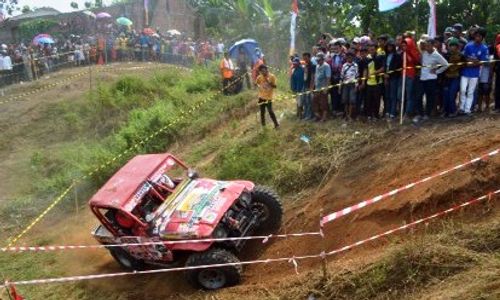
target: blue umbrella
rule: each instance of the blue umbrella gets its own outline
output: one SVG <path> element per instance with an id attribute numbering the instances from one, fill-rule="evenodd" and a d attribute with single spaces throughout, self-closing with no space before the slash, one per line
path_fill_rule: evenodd
<path id="1" fill-rule="evenodd" d="M 249 58 L 251 59 L 253 65 L 258 59 L 260 54 L 262 56 L 262 52 L 256 52 L 256 49 L 259 48 L 259 45 L 255 40 L 251 39 L 244 39 L 237 42 L 232 46 L 230 47 L 229 52 L 230 57 L 234 60 L 238 60 L 237 59 L 239 55 L 240 49 L 244 51 Z"/>

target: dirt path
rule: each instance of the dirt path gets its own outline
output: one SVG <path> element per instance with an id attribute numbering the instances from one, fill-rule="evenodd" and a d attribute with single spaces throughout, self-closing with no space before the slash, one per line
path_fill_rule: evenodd
<path id="1" fill-rule="evenodd" d="M 464 124 L 442 124 L 425 127 L 418 130 L 397 130 L 389 132 L 384 140 L 360 150 L 349 159 L 334 177 L 330 179 L 318 193 L 311 191 L 311 195 L 286 206 L 285 225 L 282 232 L 317 231 L 320 211 L 332 212 L 413 181 L 462 162 L 500 146 L 500 124 L 496 118 L 481 118 Z M 500 185 L 500 156 L 420 186 L 334 222 L 325 228 L 326 240 L 315 238 L 280 240 L 262 248 L 259 242 L 252 243 L 242 256 L 242 260 L 312 254 L 317 254 L 324 249 L 331 250 L 384 231 L 406 222 L 480 195 Z M 92 281 L 83 283 L 86 289 L 96 289 L 103 293 L 112 292 L 116 299 L 205 297 L 187 285 L 179 273 L 150 276 L 134 276 L 117 279 Z M 259 294 L 252 294 L 253 287 L 258 287 L 260 291 L 275 287 L 290 280 L 298 280 L 290 264 L 253 265 L 246 268 L 242 285 L 213 294 L 224 299 L 230 299 L 236 294 L 247 293 L 248 297 L 260 298 Z M 119 271 L 116 265 L 105 251 L 87 251 L 79 253 L 67 253 L 59 254 L 61 262 L 65 264 L 69 275 L 103 273 Z M 61 243 L 94 244 L 87 231 L 95 220 L 89 213 L 83 212 L 78 217 L 79 225 L 62 223 L 65 238 Z M 386 241 L 382 240 L 329 259 L 337 267 L 341 266 L 348 267 L 368 259 L 375 259 Z M 320 260 L 300 261 L 300 271 L 318 270 L 321 264 Z M 50 239 L 59 240 L 54 234 Z M 127 286 L 142 287 L 131 289 Z"/>

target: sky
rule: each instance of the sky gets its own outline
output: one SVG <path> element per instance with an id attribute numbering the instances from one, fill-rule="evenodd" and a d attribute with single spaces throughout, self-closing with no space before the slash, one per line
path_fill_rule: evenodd
<path id="1" fill-rule="evenodd" d="M 52 7 L 62 12 L 69 12 L 74 10 L 70 7 L 70 3 L 74 1 L 78 3 L 80 9 L 84 9 L 84 3 L 89 0 L 19 0 L 19 3 L 21 7 L 25 5 L 29 5 L 31 8 L 36 7 L 40 8 L 41 7 Z M 112 0 L 103 0 L 104 4 L 107 5 L 111 4 Z"/>

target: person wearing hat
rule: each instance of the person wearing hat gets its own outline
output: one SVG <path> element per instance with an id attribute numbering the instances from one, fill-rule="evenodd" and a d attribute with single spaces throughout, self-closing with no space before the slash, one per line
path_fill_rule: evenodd
<path id="1" fill-rule="evenodd" d="M 264 128 L 266 125 L 265 111 L 267 110 L 274 124 L 276 130 L 280 127 L 276 117 L 272 107 L 273 95 L 274 91 L 277 87 L 277 81 L 275 76 L 269 72 L 267 67 L 264 63 L 258 67 L 259 75 L 254 83 L 258 86 L 258 105 L 260 106 L 261 124 Z"/>
<path id="2" fill-rule="evenodd" d="M 460 87 L 460 107 L 459 114 L 471 115 L 474 98 L 474 94 L 479 80 L 481 65 L 484 62 L 489 60 L 488 48 L 486 46 L 483 42 L 486 35 L 486 30 L 482 28 L 478 28 L 473 36 L 474 40 L 468 43 L 464 48 L 463 53 L 468 63 L 468 64 L 462 71 Z"/>
<path id="3" fill-rule="evenodd" d="M 328 105 L 328 88 L 330 84 L 332 74 L 330 65 L 326 63 L 325 59 L 325 55 L 322 53 L 318 53 L 316 57 L 317 64 L 315 74 L 315 90 L 313 102 L 313 110 L 316 116 L 316 121 L 326 122 L 329 108 Z"/>
<path id="4" fill-rule="evenodd" d="M 460 76 L 463 65 L 462 65 L 466 60 L 464 56 L 459 49 L 459 40 L 454 37 L 448 40 L 448 52 L 444 56 L 450 65 L 444 74 L 443 103 L 444 112 L 443 115 L 445 117 L 454 117 L 456 114 L 456 100 L 460 87 Z"/>
<path id="5" fill-rule="evenodd" d="M 233 79 L 234 75 L 235 67 L 230 57 L 229 58 L 229 54 L 226 50 L 226 52 L 224 52 L 224 56 L 220 63 L 219 67 L 221 74 L 223 85 L 223 93 L 226 95 L 230 95 L 229 86 Z"/>
<path id="6" fill-rule="evenodd" d="M 459 41 L 459 48 L 461 52 L 465 46 L 468 42 L 467 39 L 464 38 L 463 29 L 463 25 L 459 23 L 457 23 L 452 26 L 453 32 L 452 34 L 454 38 L 458 39 Z"/>
<path id="7" fill-rule="evenodd" d="M 303 111 L 304 113 L 304 95 L 302 94 L 304 91 L 304 79 L 305 77 L 304 68 L 302 67 L 300 59 L 298 57 L 294 57 L 292 61 L 292 66 L 290 79 L 291 91 L 295 94 L 301 94 L 296 96 L 297 112 L 297 119 L 304 119 Z"/>

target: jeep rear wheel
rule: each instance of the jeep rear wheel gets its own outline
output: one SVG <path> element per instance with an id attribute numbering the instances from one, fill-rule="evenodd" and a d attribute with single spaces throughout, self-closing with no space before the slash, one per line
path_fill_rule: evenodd
<path id="1" fill-rule="evenodd" d="M 222 287 L 231 286 L 239 283 L 241 279 L 242 266 L 238 264 L 230 266 L 196 269 L 186 271 L 185 275 L 187 279 L 193 286 L 209 290 L 214 290 L 222 288 Z M 186 267 L 220 264 L 235 263 L 239 263 L 239 259 L 235 255 L 228 251 L 223 249 L 212 249 L 204 252 L 192 254 L 188 259 L 186 263 Z"/>
<path id="2" fill-rule="evenodd" d="M 114 259 L 118 262 L 119 265 L 128 270 L 144 270 L 145 268 L 145 263 L 141 260 L 139 260 L 130 255 L 127 251 L 122 248 L 118 248 L 114 247 L 109 249 L 110 253 Z"/>
<path id="3" fill-rule="evenodd" d="M 275 191 L 268 187 L 262 186 L 255 186 L 252 192 L 252 209 L 257 213 L 261 213 L 260 224 L 257 230 L 264 233 L 274 233 L 280 228 L 282 219 L 283 211 L 281 203 L 279 197 Z"/>

